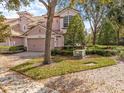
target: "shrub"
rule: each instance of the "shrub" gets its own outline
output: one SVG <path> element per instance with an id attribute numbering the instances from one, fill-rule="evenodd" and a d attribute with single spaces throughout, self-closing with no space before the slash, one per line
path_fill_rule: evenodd
<path id="1" fill-rule="evenodd" d="M 82 46 L 75 46 L 74 48 L 71 46 L 65 46 L 61 49 L 63 50 L 72 51 L 76 49 L 82 49 Z"/>
<path id="2" fill-rule="evenodd" d="M 21 52 L 26 51 L 26 48 L 22 45 L 18 46 L 10 46 L 12 47 L 8 46 L 0 46 L 0 53 L 4 54 L 8 54 Z"/>
<path id="3" fill-rule="evenodd" d="M 9 51 L 14 51 L 12 52 L 17 51 L 25 51 L 27 49 L 22 45 L 18 46 L 13 46 L 9 48 Z"/>
<path id="4" fill-rule="evenodd" d="M 124 51 L 121 51 L 119 56 L 121 57 L 119 58 L 124 60 Z"/>
<path id="5" fill-rule="evenodd" d="M 122 53 L 120 52 L 124 51 L 124 47 L 123 46 L 119 46 L 115 49 L 119 52 L 117 53 Z"/>
<path id="6" fill-rule="evenodd" d="M 86 49 L 86 53 L 87 55 L 91 54 L 89 55 L 94 54 L 95 54 L 103 56 L 113 56 L 117 54 L 117 51 L 113 50 L 109 50 L 99 49 L 88 49 L 87 51 Z"/>
<path id="7" fill-rule="evenodd" d="M 53 49 L 51 53 L 54 57 L 55 55 L 68 56 L 72 56 L 73 55 L 73 51 L 72 50 L 68 50 L 58 49 L 54 49 L 54 51 Z"/>
<path id="8" fill-rule="evenodd" d="M 53 56 L 61 54 L 60 49 L 55 49 L 51 51 L 51 53 Z"/>
<path id="9" fill-rule="evenodd" d="M 116 49 L 116 46 L 110 46 L 100 45 L 96 45 L 94 46 L 89 46 L 90 49 Z"/>

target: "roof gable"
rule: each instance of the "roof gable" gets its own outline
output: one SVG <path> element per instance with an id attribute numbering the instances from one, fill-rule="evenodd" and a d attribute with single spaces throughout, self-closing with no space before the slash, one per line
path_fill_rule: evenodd
<path id="1" fill-rule="evenodd" d="M 40 24 L 39 24 L 35 26 L 31 28 L 29 28 L 31 29 L 23 34 L 24 35 L 30 35 L 28 36 L 33 35 L 45 35 L 46 33 L 46 28 Z M 52 32 L 53 35 L 55 32 Z"/>
<path id="2" fill-rule="evenodd" d="M 69 7 L 68 7 L 66 8 L 65 8 L 58 12 L 55 12 L 54 17 L 57 17 L 55 16 L 59 17 L 60 16 L 67 11 L 71 11 L 75 13 L 75 14 L 79 14 L 79 11 L 73 8 Z M 46 15 L 42 15 L 45 17 L 47 17 L 47 14 L 44 14 Z"/>
<path id="3" fill-rule="evenodd" d="M 79 13 L 79 11 L 73 8 L 68 7 L 66 8 L 65 8 L 57 13 L 59 15 L 60 15 L 68 11 L 71 11 L 75 13 Z"/>

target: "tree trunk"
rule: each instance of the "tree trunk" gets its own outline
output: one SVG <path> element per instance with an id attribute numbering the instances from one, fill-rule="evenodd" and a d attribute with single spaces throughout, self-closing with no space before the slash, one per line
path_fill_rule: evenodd
<path id="1" fill-rule="evenodd" d="M 94 23 L 94 30 L 92 27 L 93 35 L 93 45 L 96 45 L 96 40 L 97 36 L 96 38 L 97 30 L 97 25 L 98 24 Z"/>
<path id="2" fill-rule="evenodd" d="M 117 31 L 117 45 L 119 45 L 120 33 L 119 31 L 120 29 Z"/>
<path id="3" fill-rule="evenodd" d="M 72 39 L 73 37 L 73 46 L 72 44 L 73 47 L 73 51 L 75 48 L 75 35 L 74 33 Z"/>
<path id="4" fill-rule="evenodd" d="M 55 9 L 57 2 L 57 0 L 52 0 L 48 7 L 48 11 L 47 16 L 48 16 L 47 21 L 47 27 L 46 34 L 45 47 L 45 55 L 43 64 L 50 64 L 51 62 L 51 40 L 52 26 L 53 20 Z"/>
<path id="5" fill-rule="evenodd" d="M 96 29 L 94 29 L 93 36 L 93 45 L 96 45 Z"/>

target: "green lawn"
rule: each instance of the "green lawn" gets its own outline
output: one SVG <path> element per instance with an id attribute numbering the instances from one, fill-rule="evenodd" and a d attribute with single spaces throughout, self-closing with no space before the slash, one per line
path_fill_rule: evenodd
<path id="1" fill-rule="evenodd" d="M 55 76 L 63 75 L 65 74 L 77 72 L 87 70 L 98 68 L 109 66 L 116 64 L 116 61 L 110 58 L 106 57 L 93 57 L 91 58 L 86 58 L 82 60 L 68 59 L 67 57 L 66 59 L 62 58 L 56 58 L 54 62 L 55 62 L 57 63 L 53 63 L 49 65 L 38 66 L 40 62 L 44 61 L 43 60 L 39 58 L 35 59 L 33 59 L 29 61 L 28 62 L 17 66 L 13 68 L 10 69 L 13 70 L 30 77 L 34 79 L 44 79 Z M 94 65 L 86 65 L 89 63 L 94 63 Z"/>

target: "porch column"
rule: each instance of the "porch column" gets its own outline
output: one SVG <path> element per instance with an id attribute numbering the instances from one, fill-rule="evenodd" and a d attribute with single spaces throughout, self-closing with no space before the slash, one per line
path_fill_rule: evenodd
<path id="1" fill-rule="evenodd" d="M 28 52 L 28 46 L 27 37 L 25 37 L 24 40 L 24 45 L 27 49 Z"/>

